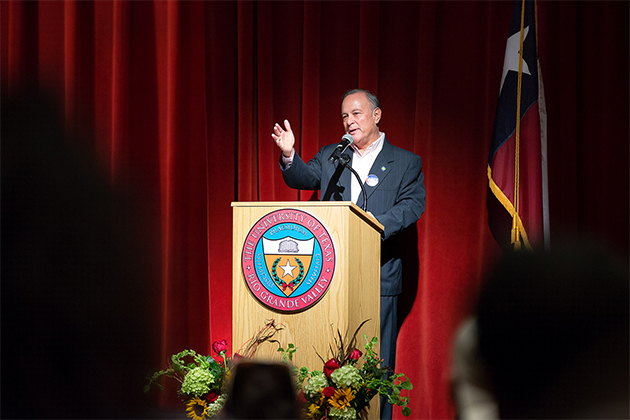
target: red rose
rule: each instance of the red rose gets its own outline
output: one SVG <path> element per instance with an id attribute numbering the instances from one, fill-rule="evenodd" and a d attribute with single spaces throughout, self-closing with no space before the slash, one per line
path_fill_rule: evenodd
<path id="1" fill-rule="evenodd" d="M 362 356 L 362 352 L 355 348 L 349 355 L 348 358 L 349 359 L 355 362 Z"/>
<path id="2" fill-rule="evenodd" d="M 220 354 L 223 352 L 227 351 L 228 346 L 226 340 L 216 340 L 212 345 L 213 350 L 218 354 Z"/>
<path id="3" fill-rule="evenodd" d="M 219 396 L 216 392 L 212 391 L 211 391 L 207 394 L 206 399 L 208 403 L 212 403 L 217 400 L 218 396 Z"/>
<path id="4" fill-rule="evenodd" d="M 303 405 L 307 403 L 307 401 L 304 395 L 303 389 L 302 391 L 301 389 L 297 397 L 298 402 Z"/>
<path id="5" fill-rule="evenodd" d="M 339 368 L 339 366 L 335 359 L 333 358 L 326 362 L 324 366 L 324 374 L 328 377 L 330 377 L 330 374 Z"/>
<path id="6" fill-rule="evenodd" d="M 335 388 L 331 386 L 324 388 L 322 392 L 324 396 L 328 398 L 333 396 L 335 393 Z"/>

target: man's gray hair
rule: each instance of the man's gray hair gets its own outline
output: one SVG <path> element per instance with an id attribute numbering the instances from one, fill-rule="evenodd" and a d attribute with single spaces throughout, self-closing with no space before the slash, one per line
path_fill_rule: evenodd
<path id="1" fill-rule="evenodd" d="M 370 104 L 371 110 L 372 111 L 377 108 L 380 108 L 380 103 L 377 97 L 373 94 L 367 90 L 363 89 L 353 89 L 348 91 L 343 95 L 342 101 L 348 96 L 357 93 L 364 93 L 366 96 Z"/>

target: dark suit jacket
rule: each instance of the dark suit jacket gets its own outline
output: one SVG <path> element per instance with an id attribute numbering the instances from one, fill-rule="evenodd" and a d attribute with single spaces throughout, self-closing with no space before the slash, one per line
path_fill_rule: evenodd
<path id="1" fill-rule="evenodd" d="M 417 246 L 417 244 L 404 244 L 397 240 L 403 230 L 415 224 L 423 213 L 425 204 L 425 190 L 423 181 L 422 160 L 418 155 L 392 145 L 385 138 L 382 150 L 377 157 L 369 173 L 377 176 L 379 181 L 375 186 L 364 185 L 368 196 L 367 209 L 384 225 L 383 242 L 381 252 L 381 295 L 396 295 L 401 293 L 402 257 L 405 251 L 404 246 Z M 320 190 L 320 200 L 325 201 L 351 201 L 350 189 L 352 173 L 338 163 L 332 164 L 327 161 L 337 144 L 324 146 L 307 164 L 296 153 L 291 166 L 285 170 L 280 156 L 280 164 L 285 182 L 291 188 L 307 190 Z M 363 204 L 363 192 L 358 199 L 359 205 Z"/>

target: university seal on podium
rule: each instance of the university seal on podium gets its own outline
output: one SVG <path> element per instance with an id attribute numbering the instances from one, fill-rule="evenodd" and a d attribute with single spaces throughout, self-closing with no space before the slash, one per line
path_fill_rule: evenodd
<path id="1" fill-rule="evenodd" d="M 313 306 L 324 296 L 332 281 L 336 262 L 336 256 L 333 241 L 326 227 L 310 214 L 297 209 L 280 209 L 267 214 L 257 221 L 246 236 L 241 257 L 242 268 L 246 284 L 253 295 L 264 305 L 278 312 L 294 312 L 303 311 Z"/>

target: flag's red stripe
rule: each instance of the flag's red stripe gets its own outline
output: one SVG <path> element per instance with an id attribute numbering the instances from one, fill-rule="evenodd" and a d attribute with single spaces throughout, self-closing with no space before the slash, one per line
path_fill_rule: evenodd
<path id="1" fill-rule="evenodd" d="M 519 214 L 531 244 L 538 243 L 542 238 L 542 193 L 540 132 L 540 124 L 538 104 L 536 102 L 528 111 L 521 121 L 520 146 L 520 205 Z M 512 135 L 495 154 L 492 167 L 492 177 L 495 183 L 512 204 L 514 201 L 514 185 L 515 135 Z"/>

